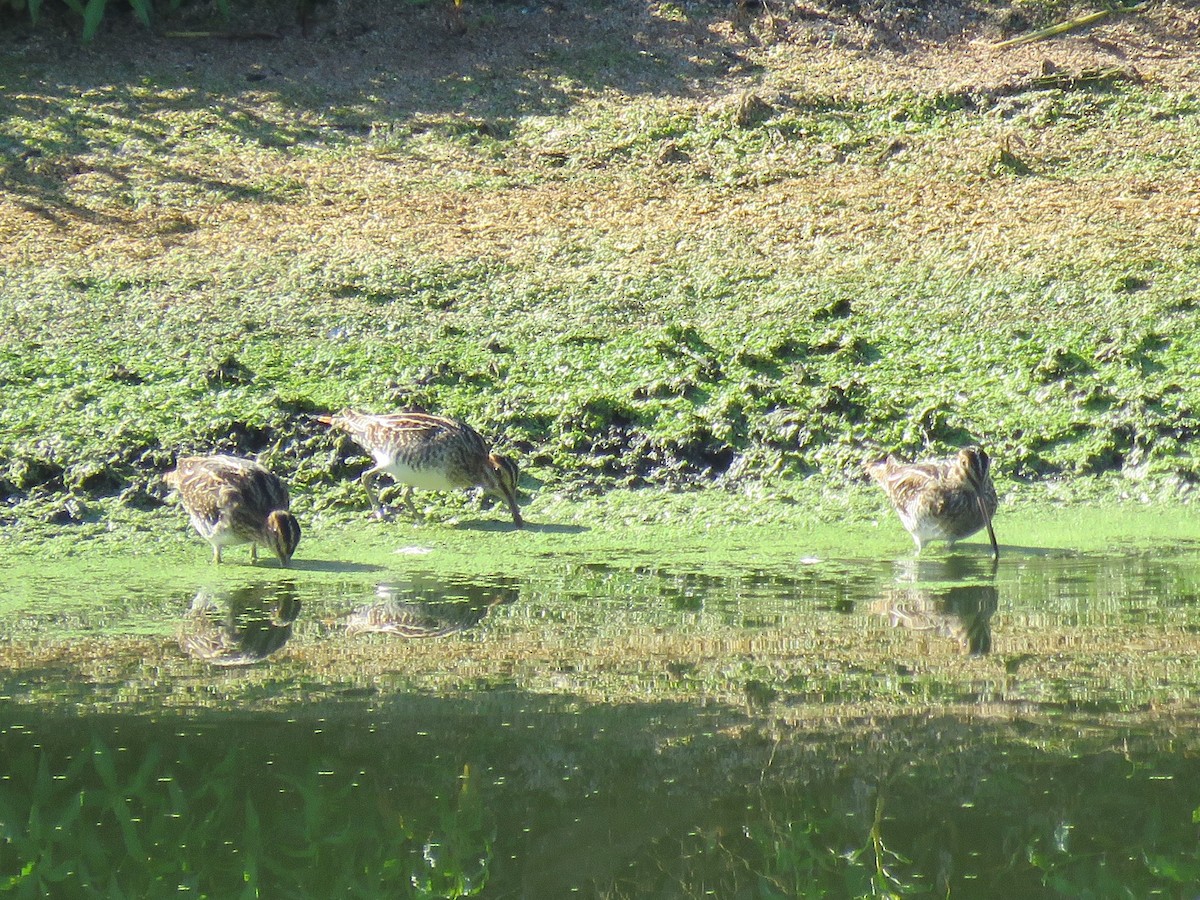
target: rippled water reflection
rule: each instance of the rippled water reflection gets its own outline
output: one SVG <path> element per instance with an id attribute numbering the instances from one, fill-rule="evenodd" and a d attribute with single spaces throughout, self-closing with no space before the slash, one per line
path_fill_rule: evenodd
<path id="1" fill-rule="evenodd" d="M 514 578 L 497 578 L 478 580 L 453 580 L 428 576 L 409 577 L 402 583 L 381 583 L 376 590 L 376 599 L 359 607 L 346 617 L 346 634 L 382 633 L 407 638 L 440 637 L 469 629 L 480 624 L 494 606 L 514 603 L 519 594 L 519 585 Z"/>
<path id="2" fill-rule="evenodd" d="M 0 623 L 6 637 L 0 715 L 0 886 L 14 895 L 239 896 L 770 897 L 901 895 L 975 897 L 1194 896 L 1200 881 L 1200 771 L 1195 711 L 1200 558 L 1186 548 L 1119 558 L 1027 554 L 998 566 L 969 554 L 894 561 L 809 560 L 784 568 L 726 573 L 562 563 L 527 579 L 381 572 L 378 582 L 308 583 L 303 572 L 281 572 L 234 588 L 194 585 L 163 601 L 74 608 L 69 621 L 39 604 Z M 150 610 L 163 617 L 160 631 L 144 626 Z"/>
<path id="3" fill-rule="evenodd" d="M 276 585 L 247 587 L 221 592 L 203 588 L 199 590 L 188 609 L 179 633 L 179 646 L 188 656 L 219 666 L 250 665 L 264 660 L 283 647 L 292 635 L 294 622 L 301 610 L 295 583 L 285 581 Z"/>

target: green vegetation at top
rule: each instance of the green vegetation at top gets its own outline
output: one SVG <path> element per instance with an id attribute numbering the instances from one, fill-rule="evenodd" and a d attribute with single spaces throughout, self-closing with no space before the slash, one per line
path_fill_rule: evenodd
<path id="1" fill-rule="evenodd" d="M 1173 492 L 1200 476 L 1191 442 L 1200 426 L 1194 178 L 1200 169 L 1200 103 L 1181 63 L 1114 67 L 1074 45 L 1068 66 L 1039 67 L 1017 53 L 979 67 L 927 48 L 933 75 L 900 70 L 888 51 L 813 47 L 762 19 L 740 24 L 715 8 L 645 8 L 575 6 L 558 18 L 494 7 L 469 40 L 405 61 L 406 38 L 324 36 L 256 45 L 256 57 L 156 38 L 118 63 L 98 50 L 73 59 L 31 46 L 0 64 L 0 385 L 0 491 L 21 514 L 72 498 L 151 507 L 163 496 L 158 476 L 181 451 L 256 453 L 320 507 L 362 501 L 349 479 L 364 460 L 308 418 L 346 405 L 377 411 L 412 406 L 462 417 L 521 459 L 528 487 L 585 493 L 613 486 L 737 483 L 775 476 L 857 478 L 862 460 L 886 451 L 913 456 L 977 442 L 988 446 L 1000 482 L 1115 473 Z"/>

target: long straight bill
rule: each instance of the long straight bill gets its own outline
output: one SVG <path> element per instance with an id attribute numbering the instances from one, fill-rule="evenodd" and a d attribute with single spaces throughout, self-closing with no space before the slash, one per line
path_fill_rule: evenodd
<path id="1" fill-rule="evenodd" d="M 991 543 L 993 554 L 993 559 L 999 560 L 999 551 L 990 516 L 987 511 L 982 497 L 977 493 L 976 498 L 982 516 L 984 520 Z"/>

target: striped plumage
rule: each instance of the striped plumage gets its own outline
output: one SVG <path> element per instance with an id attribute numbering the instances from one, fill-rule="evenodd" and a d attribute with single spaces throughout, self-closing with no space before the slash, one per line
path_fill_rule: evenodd
<path id="1" fill-rule="evenodd" d="M 388 599 L 360 607 L 346 618 L 346 634 L 351 635 L 366 633 L 384 633 L 412 639 L 443 636 L 466 630 L 479 624 L 499 599 L 488 605 L 476 605 L 464 602 L 427 602 L 412 600 Z"/>
<path id="2" fill-rule="evenodd" d="M 970 655 L 985 655 L 991 652 L 993 643 L 991 620 L 998 607 L 998 591 L 994 585 L 960 585 L 938 592 L 912 587 L 891 589 L 875 604 L 875 611 L 886 616 L 893 627 L 900 627 L 922 632 L 931 632 L 954 640 Z"/>
<path id="3" fill-rule="evenodd" d="M 300 612 L 300 603 L 292 590 L 277 591 L 273 589 L 269 593 L 259 585 L 216 595 L 205 588 L 197 593 L 179 630 L 178 641 L 181 649 L 189 656 L 217 666 L 229 667 L 250 665 L 264 660 L 281 648 L 292 636 L 294 622 Z M 222 612 L 219 600 L 225 600 L 226 610 Z"/>
<path id="4" fill-rule="evenodd" d="M 254 461 L 226 455 L 179 458 L 176 469 L 163 476 L 166 483 L 176 489 L 195 529 L 214 547 L 214 563 L 220 564 L 222 547 L 250 543 L 252 560 L 257 561 L 257 546 L 261 545 L 275 554 L 283 566 L 287 566 L 300 539 L 300 527 L 289 509 L 290 503 L 287 488 L 278 477 Z"/>
<path id="5" fill-rule="evenodd" d="M 991 522 L 999 502 L 990 475 L 990 459 L 981 448 L 967 448 L 946 459 L 906 464 L 898 462 L 891 457 L 867 464 L 866 471 L 884 490 L 906 529 L 913 536 L 919 554 L 926 542 L 943 539 L 950 545 L 986 527 L 995 557 L 1000 556 Z"/>
<path id="6" fill-rule="evenodd" d="M 457 419 L 406 410 L 388 415 L 373 415 L 345 409 L 336 415 L 316 417 L 318 421 L 344 431 L 375 459 L 375 466 L 363 473 L 361 479 L 373 509 L 380 510 L 379 501 L 367 482 L 375 472 L 385 472 L 405 486 L 405 502 L 415 518 L 417 514 L 412 498 L 412 489 L 447 490 L 477 487 L 505 501 L 518 528 L 522 525 L 517 496 L 518 467 L 510 458 L 492 453 L 488 444 L 472 427 Z"/>

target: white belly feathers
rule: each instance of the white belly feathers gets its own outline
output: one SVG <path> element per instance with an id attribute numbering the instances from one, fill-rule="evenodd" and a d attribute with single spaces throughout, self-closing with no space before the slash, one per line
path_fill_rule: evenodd
<path id="1" fill-rule="evenodd" d="M 389 459 L 381 460 L 377 459 L 377 468 L 388 473 L 398 482 L 421 490 L 442 491 L 455 490 L 463 485 L 449 481 L 444 472 L 435 468 L 429 469 L 415 468 L 400 460 Z"/>

